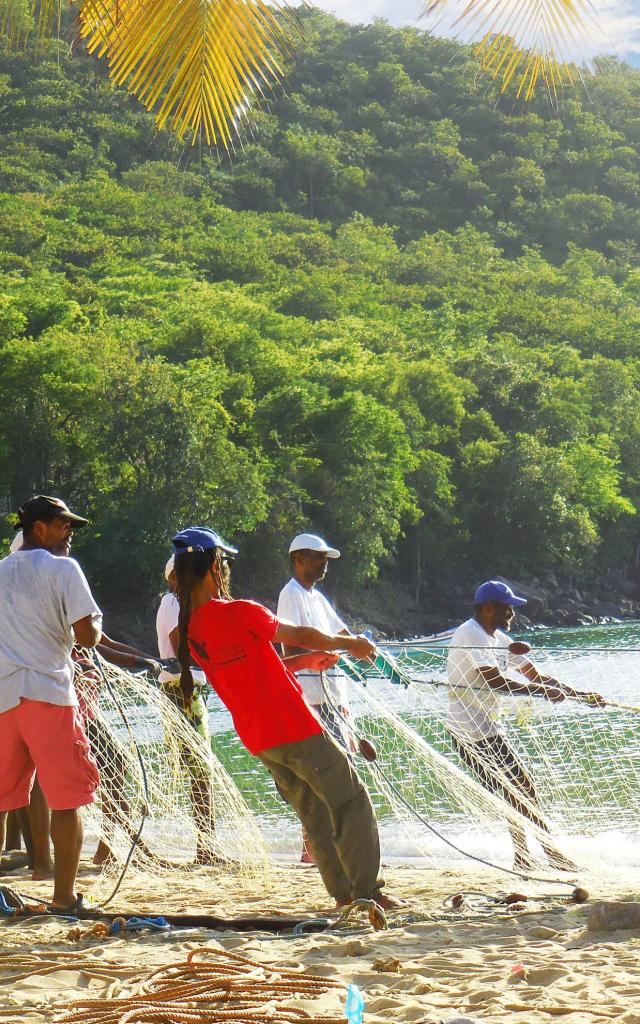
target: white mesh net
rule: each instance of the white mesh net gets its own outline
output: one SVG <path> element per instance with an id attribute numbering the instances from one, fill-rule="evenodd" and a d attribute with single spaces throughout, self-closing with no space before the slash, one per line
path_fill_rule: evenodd
<path id="1" fill-rule="evenodd" d="M 252 888 L 269 871 L 269 856 L 257 819 L 246 804 L 225 767 L 216 758 L 206 733 L 196 731 L 202 724 L 188 719 L 175 701 L 145 675 L 134 675 L 100 660 L 97 666 L 79 665 L 86 670 L 76 677 L 76 686 L 84 713 L 87 735 L 102 778 L 95 803 L 85 809 L 86 832 L 95 847 L 99 842 L 98 859 L 104 860 L 102 874 L 93 891 L 94 897 L 106 894 L 133 848 L 129 876 L 137 870 L 147 875 L 170 870 L 176 878 L 193 868 L 231 869 Z M 140 839 L 134 847 L 134 841 L 141 828 Z"/>
<path id="2" fill-rule="evenodd" d="M 467 856 L 510 868 L 520 835 L 526 834 L 533 872 L 557 878 L 563 854 L 581 866 L 603 872 L 640 864 L 636 850 L 640 819 L 640 790 L 637 775 L 640 758 L 640 711 L 623 703 L 633 696 L 636 652 L 536 649 L 535 662 L 540 671 L 580 690 L 601 692 L 609 703 L 601 709 L 570 699 L 555 705 L 541 698 L 502 695 L 487 708 L 477 675 L 456 682 L 457 695 L 468 685 L 470 709 L 480 703 L 500 742 L 478 745 L 478 736 L 452 727 L 446 641 L 390 645 L 375 667 L 341 661 L 350 678 L 350 716 L 341 728 L 350 738 L 351 754 L 370 791 L 378 817 L 384 858 L 414 858 L 433 865 L 464 861 Z M 260 872 L 265 885 L 269 859 L 299 859 L 301 847 L 300 823 L 279 797 L 264 767 L 242 747 L 226 710 L 211 690 L 207 697 L 210 740 L 199 735 L 177 706 L 150 680 L 103 665 L 111 683 L 88 701 L 96 717 L 88 726 L 103 776 L 99 802 L 89 812 L 92 830 L 111 847 L 117 868 L 128 854 L 146 802 L 149 811 L 142 834 L 145 846 L 138 849 L 129 870 L 160 871 L 201 861 L 231 859 L 248 879 Z M 370 762 L 356 750 L 362 737 L 376 747 L 377 759 Z M 516 662 L 503 668 L 513 679 L 519 679 Z"/>

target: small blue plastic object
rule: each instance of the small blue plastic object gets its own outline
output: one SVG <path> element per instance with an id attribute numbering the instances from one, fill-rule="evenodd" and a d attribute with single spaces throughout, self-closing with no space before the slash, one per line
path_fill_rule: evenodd
<path id="1" fill-rule="evenodd" d="M 363 1024 L 364 998 L 359 988 L 353 984 L 349 984 L 345 1006 L 345 1013 L 347 1021 L 351 1024 Z"/>
<path id="2" fill-rule="evenodd" d="M 164 917 L 131 917 L 126 920 L 124 931 L 135 931 L 147 928 L 152 930 L 163 931 L 169 930 L 171 926 Z M 111 926 L 110 931 L 110 935 L 118 935 L 123 929 L 119 921 L 114 921 Z"/>

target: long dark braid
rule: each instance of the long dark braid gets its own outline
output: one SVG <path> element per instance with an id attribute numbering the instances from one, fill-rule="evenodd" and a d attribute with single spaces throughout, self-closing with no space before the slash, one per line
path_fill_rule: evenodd
<path id="1" fill-rule="evenodd" d="M 176 579 L 176 594 L 179 604 L 178 633 L 179 637 L 178 658 L 181 670 L 180 685 L 186 710 L 191 711 L 194 687 L 188 638 L 188 631 L 192 610 L 192 591 L 196 584 L 212 570 L 220 595 L 231 601 L 224 564 L 224 555 L 220 548 L 203 550 L 185 551 L 176 554 L 174 564 Z"/>

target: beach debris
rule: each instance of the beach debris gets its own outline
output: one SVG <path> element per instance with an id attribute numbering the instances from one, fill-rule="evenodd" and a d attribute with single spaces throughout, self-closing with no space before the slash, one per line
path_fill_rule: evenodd
<path id="1" fill-rule="evenodd" d="M 344 999 L 345 986 L 340 982 L 258 962 L 224 949 L 208 946 L 191 950 L 186 959 L 152 970 L 128 987 L 128 996 L 78 1000 L 57 1007 L 56 1024 L 86 1024 L 100 1020 L 100 1024 L 132 1024 L 157 1024 L 161 1020 L 199 1024 L 233 1020 L 256 1024 L 278 1019 L 297 1020 L 298 1014 L 285 1013 L 283 1004 L 296 997 L 310 1000 L 332 991 Z M 351 998 L 352 1016 L 346 1016 L 350 1024 L 362 1024 L 363 997 L 354 986 L 355 991 Z M 313 1013 L 314 1024 L 339 1024 L 338 1014 Z"/>
<path id="2" fill-rule="evenodd" d="M 4 875 L 27 866 L 28 862 L 28 852 L 18 849 L 5 850 L 0 859 L 0 874 Z"/>
<path id="3" fill-rule="evenodd" d="M 602 901 L 594 904 L 589 913 L 587 921 L 587 927 L 589 931 L 603 931 L 610 932 L 618 930 L 640 930 L 640 902 L 606 902 Z"/>
<path id="4" fill-rule="evenodd" d="M 348 988 L 345 1006 L 345 1014 L 348 1024 L 362 1024 L 363 1020 L 364 1006 L 364 998 L 358 986 L 350 984 Z"/>
<path id="5" fill-rule="evenodd" d="M 524 894 L 515 892 L 507 894 L 503 898 L 503 902 L 508 905 L 511 905 L 521 903 L 526 903 L 528 900 L 528 896 Z"/>
<path id="6" fill-rule="evenodd" d="M 465 897 L 464 893 L 460 892 L 455 894 L 451 897 L 451 906 L 455 909 L 461 909 L 468 905 Z"/>
<path id="7" fill-rule="evenodd" d="M 378 972 L 389 973 L 399 973 L 402 966 L 401 962 L 396 958 L 392 956 L 387 957 L 379 957 L 374 960 L 372 967 L 372 969 Z"/>
<path id="8" fill-rule="evenodd" d="M 572 892 L 570 897 L 573 902 L 579 903 L 583 903 L 588 901 L 589 897 L 589 892 L 586 888 L 582 887 L 575 887 Z"/>
<path id="9" fill-rule="evenodd" d="M 522 963 L 518 962 L 511 967 L 509 979 L 510 982 L 515 983 L 525 980 L 527 976 L 527 968 Z"/>
<path id="10" fill-rule="evenodd" d="M 85 930 L 77 926 L 71 928 L 67 933 L 68 939 L 77 941 L 81 939 L 92 938 L 107 938 L 110 934 L 110 926 L 104 922 L 97 921 L 92 926 Z"/>

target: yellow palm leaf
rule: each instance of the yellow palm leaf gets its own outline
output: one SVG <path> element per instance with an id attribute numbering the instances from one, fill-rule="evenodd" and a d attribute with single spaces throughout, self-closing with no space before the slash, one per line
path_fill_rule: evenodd
<path id="1" fill-rule="evenodd" d="M 282 76 L 290 53 L 293 18 L 286 7 L 280 8 L 280 14 L 261 0 L 84 0 L 79 13 L 80 34 L 89 51 L 107 59 L 112 79 L 119 85 L 123 85 L 149 109 L 155 109 L 158 127 L 168 126 L 181 138 L 189 135 L 193 144 L 203 139 L 208 145 L 229 146 L 239 121 L 244 116 L 253 97 Z"/>
<path id="2" fill-rule="evenodd" d="M 480 57 L 483 69 L 499 82 L 503 93 L 516 81 L 516 97 L 530 100 L 539 81 L 544 83 L 551 98 L 555 99 L 564 84 L 573 84 L 580 75 L 581 50 L 590 38 L 593 21 L 593 11 L 589 0 L 466 0 L 455 7 L 454 0 L 427 0 L 423 13 L 435 25 L 447 24 L 449 28 L 456 29 L 463 39 L 474 41 L 476 53 Z"/>

